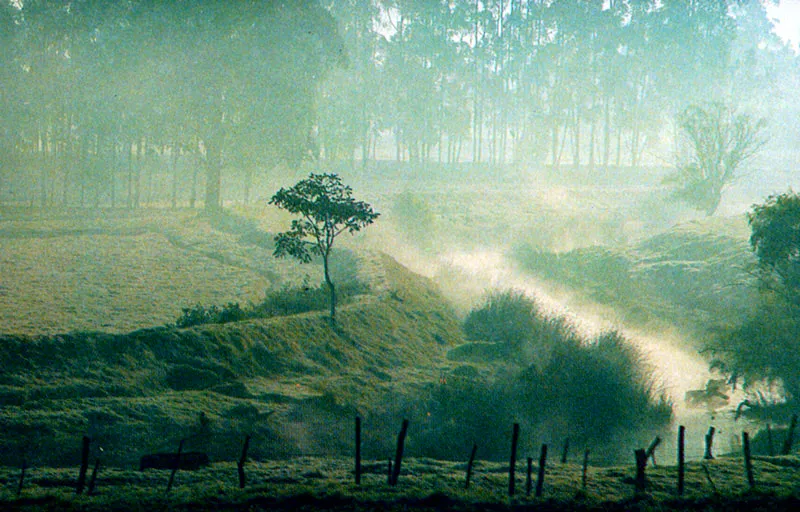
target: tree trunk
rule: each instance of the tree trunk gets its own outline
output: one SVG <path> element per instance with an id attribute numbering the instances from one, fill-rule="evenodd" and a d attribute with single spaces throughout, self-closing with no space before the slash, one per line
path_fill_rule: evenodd
<path id="1" fill-rule="evenodd" d="M 205 141 L 206 149 L 206 183 L 205 210 L 210 213 L 219 211 L 221 207 L 221 149 L 214 143 Z"/>
<path id="2" fill-rule="evenodd" d="M 330 316 L 331 322 L 335 324 L 336 304 L 336 295 L 334 283 L 332 281 L 330 276 L 329 265 L 329 260 L 330 252 L 326 252 L 323 257 L 324 273 L 324 278 L 329 290 Z"/>

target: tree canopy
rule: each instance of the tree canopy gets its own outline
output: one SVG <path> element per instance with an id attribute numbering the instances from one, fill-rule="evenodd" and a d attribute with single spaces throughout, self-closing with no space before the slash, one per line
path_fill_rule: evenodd
<path id="1" fill-rule="evenodd" d="M 290 188 L 282 188 L 271 197 L 270 203 L 299 217 L 292 221 L 290 230 L 276 235 L 274 253 L 276 257 L 290 256 L 305 264 L 311 262 L 314 256 L 322 257 L 324 277 L 330 293 L 330 318 L 335 321 L 336 303 L 335 287 L 330 274 L 330 256 L 336 237 L 345 232 L 354 233 L 373 223 L 379 216 L 368 203 L 353 199 L 351 187 L 345 185 L 336 174 L 311 174 L 308 178 L 300 181 Z"/>

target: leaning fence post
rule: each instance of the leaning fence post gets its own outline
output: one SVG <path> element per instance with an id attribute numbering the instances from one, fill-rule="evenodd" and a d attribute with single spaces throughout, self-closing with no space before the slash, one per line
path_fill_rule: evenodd
<path id="1" fill-rule="evenodd" d="M 749 435 L 747 432 L 743 432 L 742 437 L 743 447 L 744 463 L 745 467 L 746 475 L 750 489 L 753 489 L 755 486 L 751 456 L 750 444 Z"/>
<path id="2" fill-rule="evenodd" d="M 783 446 L 782 455 L 789 455 L 791 452 L 793 443 L 794 435 L 797 424 L 798 418 L 797 414 L 793 414 L 784 444 Z"/>
<path id="3" fill-rule="evenodd" d="M 251 436 L 247 435 L 244 442 L 242 451 L 240 459 L 237 463 L 237 467 L 239 479 L 239 485 L 240 489 L 244 489 L 246 482 L 246 477 L 244 469 L 245 464 L 247 459 L 247 455 L 249 447 Z"/>
<path id="4" fill-rule="evenodd" d="M 685 427 L 681 425 L 678 431 L 678 445 L 677 447 L 678 471 L 677 492 L 679 496 L 683 494 L 684 490 L 685 470 L 685 453 L 684 449 L 685 437 Z"/>
<path id="5" fill-rule="evenodd" d="M 468 463 L 467 467 L 466 476 L 465 489 L 469 489 L 472 474 L 473 466 L 477 450 L 477 444 L 474 443 L 472 449 Z"/>
<path id="6" fill-rule="evenodd" d="M 90 438 L 87 436 L 83 436 L 82 441 L 82 448 L 81 463 L 79 475 L 76 488 L 76 494 L 82 494 L 86 483 L 86 476 L 88 469 L 88 463 L 90 448 Z"/>
<path id="7" fill-rule="evenodd" d="M 355 484 L 360 486 L 361 480 L 361 419 L 358 415 L 355 419 Z"/>
<path id="8" fill-rule="evenodd" d="M 542 497 L 545 475 L 545 471 L 547 455 L 547 444 L 542 444 L 539 462 L 538 474 L 536 488 L 536 497 Z"/>
<path id="9" fill-rule="evenodd" d="M 173 484 L 176 473 L 180 465 L 182 452 L 184 443 L 184 439 L 180 439 L 177 455 L 174 461 L 173 467 L 171 472 L 166 491 L 168 493 L 170 492 Z"/>
<path id="10" fill-rule="evenodd" d="M 101 462 L 99 456 L 95 462 L 88 486 L 87 493 L 89 496 L 93 495 L 96 483 L 97 475 L 98 475 L 99 469 Z"/>
<path id="11" fill-rule="evenodd" d="M 508 490 L 509 496 L 513 496 L 515 493 L 515 470 L 517 454 L 517 446 L 519 434 L 519 424 L 514 422 L 513 426 L 512 439 L 512 443 L 509 467 L 509 485 Z"/>
<path id="12" fill-rule="evenodd" d="M 397 485 L 401 469 L 405 440 L 409 424 L 409 420 L 404 419 L 398 436 L 395 460 L 391 478 L 391 486 Z"/>
<path id="13" fill-rule="evenodd" d="M 655 451 L 661 442 L 661 438 L 658 436 L 656 436 L 648 447 L 646 451 L 646 459 L 651 458 L 653 462 L 653 466 L 657 467 L 655 455 Z"/>

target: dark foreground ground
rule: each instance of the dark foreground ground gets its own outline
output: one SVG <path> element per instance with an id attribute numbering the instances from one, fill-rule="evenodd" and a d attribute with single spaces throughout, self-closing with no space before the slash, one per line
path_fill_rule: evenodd
<path id="1" fill-rule="evenodd" d="M 679 497 L 676 489 L 677 469 L 671 466 L 647 467 L 647 492 L 637 495 L 634 489 L 634 467 L 589 467 L 584 488 L 581 464 L 547 463 L 541 497 L 535 497 L 537 466 L 533 464 L 533 492 L 528 496 L 525 460 L 520 461 L 517 468 L 515 495 L 509 498 L 508 463 L 476 461 L 470 488 L 464 489 L 466 463 L 420 459 L 404 460 L 397 487 L 386 483 L 386 462 L 366 461 L 361 486 L 355 486 L 351 459 L 305 458 L 281 461 L 249 462 L 245 467 L 247 481 L 245 489 L 239 489 L 236 462 L 215 463 L 198 471 L 177 471 L 169 492 L 170 471 L 100 468 L 92 494 L 76 494 L 77 468 L 31 468 L 26 470 L 23 489 L 18 495 L 21 468 L 0 468 L 0 510 L 126 511 L 131 510 L 235 510 L 422 511 L 515 511 L 538 510 L 658 511 L 669 510 L 714 511 L 751 510 L 800 510 L 800 460 L 797 456 L 757 458 L 754 462 L 755 487 L 749 487 L 741 460 L 733 457 L 687 463 L 684 495 Z"/>

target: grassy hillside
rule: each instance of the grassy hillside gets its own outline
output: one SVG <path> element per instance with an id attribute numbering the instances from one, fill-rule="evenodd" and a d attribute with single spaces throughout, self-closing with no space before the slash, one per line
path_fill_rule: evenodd
<path id="1" fill-rule="evenodd" d="M 677 327 L 688 334 L 700 335 L 711 326 L 739 319 L 756 303 L 756 289 L 752 275 L 755 260 L 748 246 L 749 233 L 744 218 L 725 219 L 679 224 L 668 230 L 626 245 L 607 245 L 586 247 L 564 252 L 543 251 L 528 245 L 517 246 L 513 254 L 523 269 L 586 300 L 613 308 L 626 325 Z"/>
<path id="2" fill-rule="evenodd" d="M 0 241 L 4 247 L 3 300 L 4 335 L 0 338 L 0 463 L 18 464 L 23 456 L 35 464 L 74 464 L 76 444 L 85 433 L 92 437 L 111 463 L 134 464 L 143 453 L 176 449 L 179 439 L 188 438 L 186 448 L 208 451 L 214 459 L 233 459 L 245 433 L 254 433 L 253 457 L 340 453 L 349 436 L 353 415 L 370 414 L 389 424 L 399 423 L 403 398 L 417 386 L 437 380 L 446 350 L 461 341 L 458 321 L 427 279 L 414 275 L 383 254 L 342 252 L 334 272 L 340 282 L 357 278 L 371 290 L 341 309 L 335 328 L 322 312 L 181 329 L 165 325 L 175 320 L 182 306 L 256 300 L 265 287 L 303 281 L 305 274 L 320 270 L 314 266 L 304 267 L 271 257 L 271 235 L 232 215 L 210 220 L 192 213 L 151 212 L 143 216 L 99 215 L 81 221 L 69 215 L 30 220 L 28 215 L 2 222 Z M 365 446 L 385 446 L 391 436 L 375 430 Z M 130 324 L 140 329 L 123 333 Z"/>

